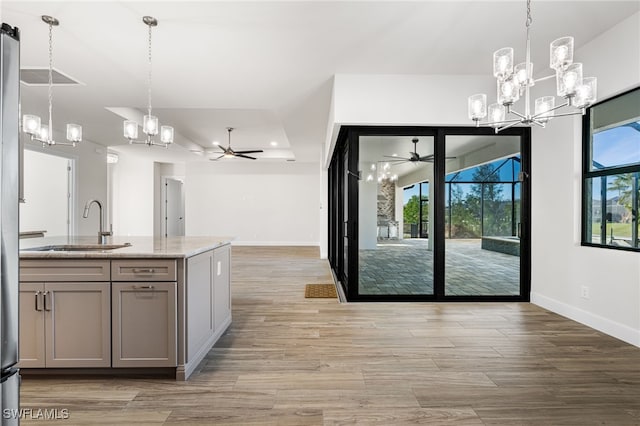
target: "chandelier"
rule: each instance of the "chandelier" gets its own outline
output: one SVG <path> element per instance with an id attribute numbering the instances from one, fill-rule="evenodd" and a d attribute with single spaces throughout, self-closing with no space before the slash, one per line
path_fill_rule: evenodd
<path id="1" fill-rule="evenodd" d="M 398 175 L 392 173 L 391 168 L 391 163 L 384 161 L 378 161 L 371 164 L 370 167 L 370 171 L 367 175 L 365 179 L 366 182 L 372 182 L 376 181 L 379 185 L 387 181 L 394 182 L 398 180 Z M 373 176 L 376 175 L 376 177 Z"/>
<path id="2" fill-rule="evenodd" d="M 597 81 L 595 77 L 583 77 L 582 63 L 573 63 L 574 37 L 564 37 L 557 39 L 550 44 L 550 68 L 555 70 L 557 93 L 564 101 L 556 106 L 556 96 L 543 96 L 535 100 L 533 115 L 530 106 L 530 88 L 540 81 L 551 79 L 554 74 L 533 80 L 533 66 L 530 55 L 531 0 L 527 0 L 526 37 L 526 45 L 525 62 L 514 65 L 514 48 L 508 47 L 497 50 L 493 55 L 493 74 L 497 81 L 497 102 L 487 106 L 487 95 L 482 93 L 473 95 L 468 98 L 468 116 L 476 123 L 476 127 L 483 125 L 494 127 L 496 133 L 519 124 L 534 124 L 544 128 L 547 122 L 554 117 L 584 114 L 587 107 L 596 101 Z M 513 105 L 524 96 L 524 114 L 514 110 Z M 555 111 L 565 107 L 572 107 L 571 112 L 556 114 Z M 507 119 L 507 114 L 512 114 L 517 118 Z M 488 122 L 480 121 L 488 116 Z"/>
<path id="3" fill-rule="evenodd" d="M 48 125 L 41 124 L 41 118 L 36 115 L 25 114 L 23 117 L 22 126 L 23 131 L 29 135 L 32 141 L 42 142 L 42 146 L 63 145 L 70 146 L 74 146 L 82 140 L 82 126 L 75 124 L 67 124 L 66 133 L 67 142 L 60 142 L 56 143 L 53 139 L 52 104 L 53 102 L 53 59 L 53 45 L 52 28 L 59 25 L 59 21 L 56 18 L 42 14 L 41 18 L 49 27 L 49 48 L 48 52 L 49 56 L 48 81 Z"/>
<path id="4" fill-rule="evenodd" d="M 142 144 L 168 147 L 173 142 L 174 136 L 174 129 L 170 126 L 159 126 L 158 118 L 152 115 L 151 95 L 152 79 L 152 27 L 157 26 L 158 22 L 156 19 L 150 16 L 144 16 L 142 19 L 144 24 L 148 26 L 148 105 L 147 114 L 143 118 L 143 131 L 146 135 L 145 139 L 140 141 L 136 140 L 138 136 L 138 122 L 131 120 L 124 121 L 124 137 L 128 140 L 130 144 Z M 156 136 L 160 131 L 160 142 L 156 142 L 153 137 Z"/>

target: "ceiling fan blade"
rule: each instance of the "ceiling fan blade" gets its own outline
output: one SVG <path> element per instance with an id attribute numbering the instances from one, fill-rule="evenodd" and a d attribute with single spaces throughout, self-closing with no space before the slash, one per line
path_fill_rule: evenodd
<path id="1" fill-rule="evenodd" d="M 394 156 L 384 156 L 382 157 L 389 158 L 395 159 L 396 162 L 397 161 L 411 161 L 409 160 L 411 159 L 402 157 Z M 390 160 L 393 161 L 395 161 L 394 160 Z"/>
<path id="2" fill-rule="evenodd" d="M 237 157 L 239 157 L 249 159 L 256 160 L 256 158 L 255 157 L 247 156 L 249 155 L 239 154 L 237 151 L 235 155 Z"/>
<path id="3" fill-rule="evenodd" d="M 221 158 L 225 156 L 223 155 L 225 154 L 221 155 L 215 158 L 211 158 L 208 160 L 212 161 L 216 161 Z"/>
<path id="4" fill-rule="evenodd" d="M 233 151 L 237 154 L 245 154 L 256 153 L 260 153 L 265 152 L 262 150 L 246 150 L 242 151 Z"/>

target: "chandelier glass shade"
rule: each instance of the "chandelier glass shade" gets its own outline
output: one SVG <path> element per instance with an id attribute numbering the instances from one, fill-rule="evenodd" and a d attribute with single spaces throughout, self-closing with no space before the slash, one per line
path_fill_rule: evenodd
<path id="1" fill-rule="evenodd" d="M 22 115 L 22 131 L 29 135 L 32 141 L 41 142 L 43 147 L 57 145 L 75 146 L 77 143 L 82 141 L 82 126 L 75 124 L 67 124 L 66 133 L 67 142 L 56 142 L 53 138 L 53 122 L 52 118 L 53 104 L 53 27 L 59 25 L 59 21 L 55 18 L 47 15 L 42 15 L 41 18 L 49 27 L 49 48 L 48 52 L 49 56 L 48 73 L 48 124 L 42 124 L 40 116 L 29 114 Z"/>
<path id="2" fill-rule="evenodd" d="M 482 93 L 472 95 L 468 99 L 468 117 L 476 123 L 476 128 L 482 125 L 494 127 L 496 133 L 519 124 L 529 125 L 533 124 L 543 127 L 554 117 L 584 114 L 586 108 L 597 100 L 597 79 L 593 77 L 583 77 L 582 64 L 574 62 L 574 37 L 564 37 L 554 40 L 550 45 L 550 67 L 555 74 L 536 79 L 533 78 L 533 67 L 530 50 L 531 0 L 527 0 L 526 41 L 525 62 L 515 64 L 513 47 L 504 47 L 493 53 L 493 75 L 496 79 L 497 94 L 495 103 L 487 105 L 487 95 Z M 556 77 L 556 95 L 564 100 L 560 103 L 556 103 L 556 96 L 545 96 L 535 99 L 532 114 L 530 103 L 530 89 L 538 82 Z M 519 112 L 514 109 L 514 105 L 524 97 L 524 112 Z M 571 107 L 569 112 L 556 114 L 557 109 Z"/>
<path id="3" fill-rule="evenodd" d="M 148 99 L 147 113 L 143 118 L 142 130 L 146 137 L 142 140 L 137 140 L 138 136 L 138 128 L 139 124 L 133 120 L 125 120 L 123 124 L 124 136 L 131 144 L 141 144 L 167 147 L 174 142 L 174 129 L 170 126 L 160 126 L 159 121 L 157 116 L 152 115 L 151 95 L 152 79 L 152 28 L 158 25 L 158 21 L 154 18 L 150 16 L 144 16 L 142 20 L 144 24 L 148 26 Z M 155 141 L 154 137 L 160 134 L 160 142 Z"/>

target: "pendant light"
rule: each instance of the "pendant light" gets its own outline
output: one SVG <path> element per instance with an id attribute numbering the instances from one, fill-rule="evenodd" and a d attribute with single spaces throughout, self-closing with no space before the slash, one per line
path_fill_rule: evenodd
<path id="1" fill-rule="evenodd" d="M 476 127 L 483 125 L 494 127 L 496 133 L 519 124 L 534 124 L 544 128 L 547 122 L 555 117 L 584 114 L 587 107 L 596 102 L 597 81 L 595 77 L 582 78 L 582 63 L 573 63 L 574 37 L 562 37 L 550 43 L 550 67 L 556 74 L 534 80 L 530 51 L 531 0 L 527 0 L 526 41 L 525 62 L 515 65 L 513 48 L 508 47 L 497 50 L 493 56 L 493 74 L 497 81 L 497 102 L 487 106 L 487 95 L 482 93 L 473 95 L 468 98 L 468 116 L 476 123 Z M 557 96 L 564 98 L 564 102 L 556 106 L 556 96 L 544 96 L 535 100 L 533 114 L 531 113 L 530 98 L 530 89 L 535 83 L 556 77 Z M 512 109 L 514 104 L 524 96 L 524 113 Z M 555 111 L 565 107 L 573 107 L 572 111 L 555 115 Z M 514 114 L 516 118 L 507 120 L 507 114 Z M 481 122 L 487 115 L 489 121 Z"/>
<path id="2" fill-rule="evenodd" d="M 67 124 L 66 133 L 67 142 L 54 142 L 53 135 L 52 107 L 53 101 L 53 38 L 52 31 L 53 27 L 59 25 L 59 21 L 55 18 L 44 14 L 41 18 L 49 27 L 49 45 L 48 92 L 48 125 L 43 125 L 39 116 L 26 114 L 23 117 L 22 126 L 22 130 L 29 135 L 32 141 L 42 142 L 43 147 L 48 146 L 59 145 L 74 146 L 82 140 L 82 126 L 75 124 Z"/>
<path id="3" fill-rule="evenodd" d="M 157 117 L 152 115 L 151 95 L 152 81 L 152 27 L 158 26 L 158 21 L 153 17 L 145 15 L 142 19 L 143 23 L 148 26 L 148 103 L 147 114 L 143 118 L 143 124 L 142 128 L 146 138 L 140 141 L 136 140 L 138 136 L 138 122 L 131 120 L 124 121 L 124 137 L 128 140 L 130 144 L 143 144 L 167 147 L 173 142 L 174 136 L 174 129 L 170 126 L 163 126 L 159 127 L 159 122 Z M 156 142 L 153 137 L 160 133 L 160 142 Z"/>

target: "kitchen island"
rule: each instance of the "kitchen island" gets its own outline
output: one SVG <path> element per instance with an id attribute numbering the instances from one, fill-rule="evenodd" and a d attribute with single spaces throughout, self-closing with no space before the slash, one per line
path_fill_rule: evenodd
<path id="1" fill-rule="evenodd" d="M 230 237 L 109 237 L 105 245 L 98 245 L 96 237 L 47 237 L 20 240 L 20 367 L 25 372 L 86 372 L 103 374 L 153 372 L 175 374 L 176 380 L 186 380 L 196 369 L 211 348 L 231 324 L 230 257 Z"/>

